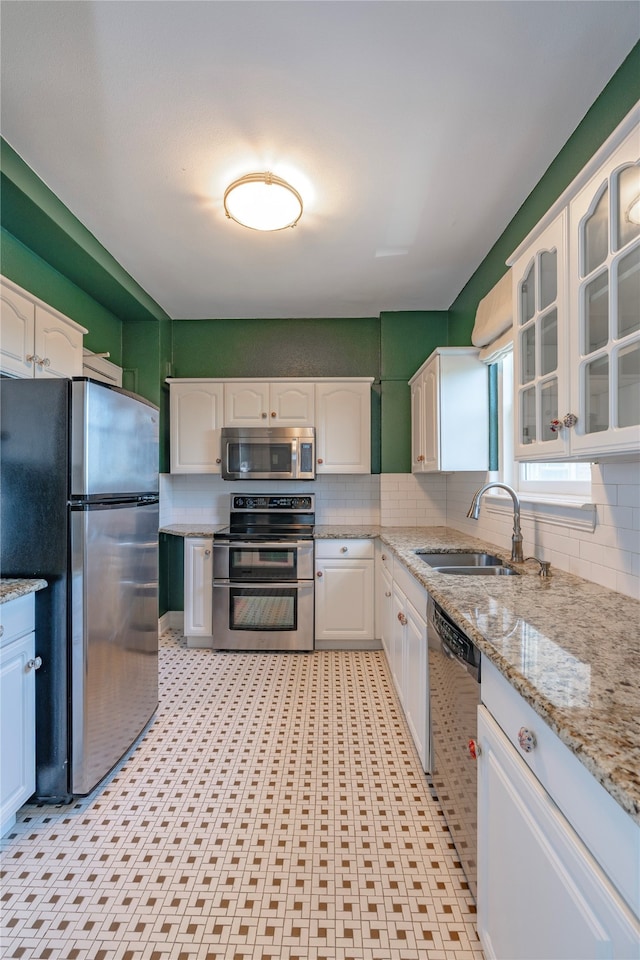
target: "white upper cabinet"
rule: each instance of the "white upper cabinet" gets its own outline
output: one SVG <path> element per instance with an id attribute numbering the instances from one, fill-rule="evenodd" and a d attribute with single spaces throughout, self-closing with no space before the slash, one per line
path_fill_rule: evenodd
<path id="1" fill-rule="evenodd" d="M 558 427 L 559 420 L 569 409 L 569 387 L 568 383 L 566 275 L 567 221 L 566 210 L 558 216 L 513 266 L 514 284 L 514 392 L 516 433 L 514 454 L 520 460 L 530 459 L 534 455 L 543 460 L 562 459 L 568 456 L 569 431 Z"/>
<path id="2" fill-rule="evenodd" d="M 312 426 L 316 428 L 316 472 L 337 474 L 371 473 L 371 378 L 312 380 L 275 379 L 271 381 L 213 378 L 168 378 L 170 389 L 171 473 L 221 473 L 220 431 L 223 426 L 272 427 Z"/>
<path id="3" fill-rule="evenodd" d="M 572 201 L 570 207 L 571 239 L 570 264 L 571 316 L 575 319 L 571 326 L 570 351 L 576 375 L 571 384 L 571 410 L 577 413 L 578 419 L 571 436 L 571 446 L 573 454 L 637 451 L 640 447 L 640 138 L 637 128 Z"/>
<path id="4" fill-rule="evenodd" d="M 47 378 L 81 376 L 83 371 L 83 337 L 87 330 L 68 318 L 49 307 L 12 282 L 2 279 L 0 283 L 0 369 L 2 373 L 21 378 Z"/>
<path id="5" fill-rule="evenodd" d="M 316 381 L 315 394 L 316 460 L 316 470 L 318 474 L 369 474 L 371 470 L 371 388 L 372 378 L 363 378 L 358 380 L 328 380 Z"/>
<path id="6" fill-rule="evenodd" d="M 636 454 L 640 449 L 640 137 L 636 108 L 513 256 L 514 298 L 515 455 L 519 461 L 588 460 L 603 456 Z"/>
<path id="7" fill-rule="evenodd" d="M 223 384 L 209 379 L 187 379 L 170 382 L 170 463 L 171 473 L 221 473 L 220 433 L 223 421 Z"/>
<path id="8" fill-rule="evenodd" d="M 284 379 L 279 381 L 229 381 L 225 383 L 224 392 L 225 426 L 313 426 L 314 408 L 314 383 L 306 381 L 295 382 Z"/>
<path id="9" fill-rule="evenodd" d="M 411 417 L 412 473 L 447 471 L 483 471 L 488 469 L 489 443 L 488 427 L 489 423 L 488 367 L 478 359 L 479 350 L 471 347 L 439 348 L 430 355 L 409 382 L 411 389 Z"/>

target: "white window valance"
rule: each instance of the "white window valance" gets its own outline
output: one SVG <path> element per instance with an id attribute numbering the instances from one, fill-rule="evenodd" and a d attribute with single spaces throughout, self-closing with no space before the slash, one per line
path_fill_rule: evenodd
<path id="1" fill-rule="evenodd" d="M 471 339 L 474 346 L 481 348 L 479 358 L 488 364 L 497 362 L 507 352 L 512 349 L 513 336 L 512 276 L 510 268 L 498 282 L 479 303 Z"/>

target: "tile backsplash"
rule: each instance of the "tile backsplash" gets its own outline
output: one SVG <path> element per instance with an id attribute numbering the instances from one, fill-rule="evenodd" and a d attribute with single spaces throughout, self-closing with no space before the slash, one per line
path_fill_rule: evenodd
<path id="1" fill-rule="evenodd" d="M 507 549 L 510 545 L 512 518 L 510 510 L 499 513 L 483 505 L 478 521 L 466 520 L 466 513 L 475 490 L 487 480 L 481 472 L 425 475 L 398 474 L 339 476 L 321 476 L 314 481 L 287 484 L 287 492 L 315 492 L 317 522 L 323 524 L 380 524 L 384 526 L 428 526 L 447 525 Z M 640 600 L 640 461 L 593 464 L 592 469 L 592 494 L 596 515 L 594 530 L 582 523 L 576 528 L 530 513 L 523 502 L 522 523 L 525 556 L 533 555 L 549 561 L 554 566 Z M 228 523 L 230 492 L 280 492 L 283 485 L 276 482 L 230 483 L 214 475 L 161 475 L 160 525 L 175 523 Z"/>

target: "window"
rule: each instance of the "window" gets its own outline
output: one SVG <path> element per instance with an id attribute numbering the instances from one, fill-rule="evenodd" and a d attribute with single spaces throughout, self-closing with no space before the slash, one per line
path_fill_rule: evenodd
<path id="1" fill-rule="evenodd" d="M 500 455 L 500 476 L 502 480 L 515 488 L 521 494 L 531 494 L 538 498 L 561 499 L 575 497 L 590 497 L 591 489 L 591 465 L 587 463 L 561 462 L 533 463 L 515 463 L 513 457 L 514 415 L 513 351 L 504 356 L 499 363 Z"/>

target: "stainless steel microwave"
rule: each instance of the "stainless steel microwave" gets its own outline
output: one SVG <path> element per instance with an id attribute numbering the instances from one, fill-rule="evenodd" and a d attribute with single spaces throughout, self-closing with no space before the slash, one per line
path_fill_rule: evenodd
<path id="1" fill-rule="evenodd" d="M 311 427 L 260 427 L 248 428 L 226 427 L 221 432 L 222 478 L 228 480 L 315 480 L 315 430 Z"/>

